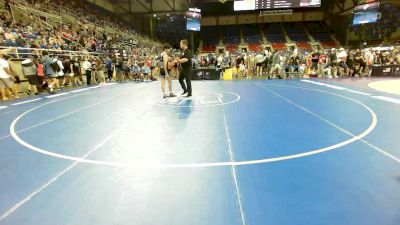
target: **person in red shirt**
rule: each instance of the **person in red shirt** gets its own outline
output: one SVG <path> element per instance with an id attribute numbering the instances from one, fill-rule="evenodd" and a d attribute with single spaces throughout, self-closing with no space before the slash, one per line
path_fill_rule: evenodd
<path id="1" fill-rule="evenodd" d="M 325 74 L 325 70 L 327 67 L 328 61 L 328 57 L 325 51 L 319 56 L 318 69 L 318 73 L 322 76 L 326 75 Z"/>

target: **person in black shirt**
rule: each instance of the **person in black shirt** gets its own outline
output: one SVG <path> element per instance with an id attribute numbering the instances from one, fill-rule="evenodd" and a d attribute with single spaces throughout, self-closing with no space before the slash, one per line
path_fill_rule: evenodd
<path id="1" fill-rule="evenodd" d="M 186 98 L 187 97 L 191 97 L 192 95 L 191 77 L 192 71 L 192 53 L 188 48 L 188 41 L 184 39 L 185 40 L 181 40 L 180 45 L 180 47 L 183 51 L 182 55 L 180 59 L 174 61 L 174 63 L 178 63 L 182 65 L 181 66 L 182 70 L 179 76 L 179 81 L 182 87 L 183 91 L 182 95 L 187 94 Z M 186 86 L 184 80 L 184 78 L 186 81 Z"/>
<path id="2" fill-rule="evenodd" d="M 317 73 L 318 67 L 319 57 L 319 53 L 316 49 L 316 51 L 312 52 L 311 61 L 312 62 L 311 69 L 314 73 L 314 74 Z"/>
<path id="3" fill-rule="evenodd" d="M 328 76 L 331 76 L 331 73 L 333 77 L 337 77 L 337 73 L 338 69 L 337 68 L 338 62 L 337 57 L 337 53 L 336 49 L 333 48 L 329 56 L 329 62 L 328 66 L 330 70 L 328 70 Z"/>

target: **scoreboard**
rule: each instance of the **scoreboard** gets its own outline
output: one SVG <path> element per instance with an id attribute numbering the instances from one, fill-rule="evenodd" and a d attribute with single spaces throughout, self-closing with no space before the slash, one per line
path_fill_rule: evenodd
<path id="1" fill-rule="evenodd" d="M 302 8 L 313 7 L 320 7 L 321 5 L 321 0 L 235 0 L 234 5 L 234 11 L 251 10 L 276 9 Z"/>

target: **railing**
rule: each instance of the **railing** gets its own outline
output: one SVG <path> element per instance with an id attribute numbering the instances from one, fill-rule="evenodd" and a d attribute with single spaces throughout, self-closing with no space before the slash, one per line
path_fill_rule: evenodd
<path id="1" fill-rule="evenodd" d="M 40 13 L 36 10 L 31 9 L 31 8 L 12 5 L 11 4 L 11 9 L 13 13 L 13 15 L 15 15 L 17 11 L 24 15 L 27 18 L 29 18 L 30 14 L 40 23 L 47 28 L 52 29 L 53 29 L 53 26 L 49 23 L 48 22 L 49 18 L 44 15 Z M 42 20 L 42 16 L 46 18 L 46 21 Z"/>
<path id="2" fill-rule="evenodd" d="M 22 59 L 27 58 L 30 56 L 41 56 L 43 51 L 47 51 L 50 55 L 64 56 L 75 57 L 80 57 L 95 56 L 104 55 L 101 53 L 92 52 L 78 51 L 63 50 L 51 49 L 32 48 L 12 47 L 8 47 L 0 46 L 0 50 L 4 53 L 10 55 L 12 58 L 17 59 Z"/>

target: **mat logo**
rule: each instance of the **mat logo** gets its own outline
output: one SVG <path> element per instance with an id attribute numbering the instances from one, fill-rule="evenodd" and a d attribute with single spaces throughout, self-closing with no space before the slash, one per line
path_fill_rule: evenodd
<path id="1" fill-rule="evenodd" d="M 167 98 L 160 101 L 159 105 L 171 106 L 176 107 L 197 107 L 216 106 L 220 106 L 238 101 L 240 98 L 240 96 L 236 94 L 228 92 L 207 92 L 201 91 L 203 92 L 196 92 L 193 97 L 188 98 L 186 97 Z"/>

